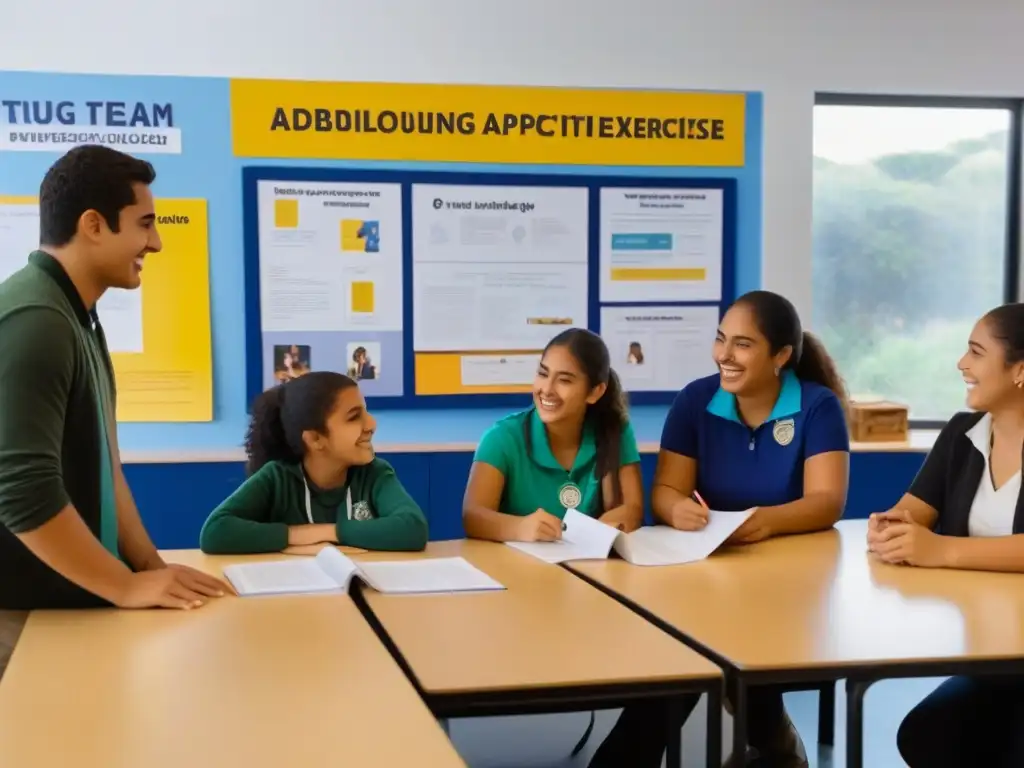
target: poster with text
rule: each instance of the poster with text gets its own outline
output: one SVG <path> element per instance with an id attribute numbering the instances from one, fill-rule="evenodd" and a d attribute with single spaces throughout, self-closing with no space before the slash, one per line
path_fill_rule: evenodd
<path id="1" fill-rule="evenodd" d="M 526 392 L 533 379 L 541 350 L 551 338 L 569 327 L 587 327 L 588 295 L 588 190 L 583 187 L 528 187 L 414 184 L 412 191 L 414 342 L 416 395 Z"/>
<path id="2" fill-rule="evenodd" d="M 124 422 L 201 422 L 213 419 L 212 351 L 209 286 L 209 244 L 206 200 L 158 198 L 155 202 L 156 223 L 162 242 L 162 251 L 145 256 L 141 287 L 134 290 L 108 289 L 95 305 L 111 354 L 117 385 L 117 420 Z M 0 281 L 25 265 L 30 252 L 36 249 L 39 238 L 39 211 L 37 198 L 0 196 Z"/>
<path id="3" fill-rule="evenodd" d="M 720 301 L 722 296 L 723 234 L 724 195 L 722 189 L 642 189 L 607 187 L 600 189 L 600 302 L 645 302 Z"/>
<path id="4" fill-rule="evenodd" d="M 715 307 L 602 307 L 600 317 L 600 333 L 609 349 L 613 366 L 627 392 L 667 392 L 679 390 L 693 380 L 715 373 L 718 369 L 711 355 L 719 320 L 719 309 Z"/>
<path id="5" fill-rule="evenodd" d="M 400 396 L 403 392 L 403 246 L 401 185 L 352 182 L 282 182 L 266 180 L 258 184 L 260 297 L 264 382 L 266 388 L 314 370 L 337 371 L 355 377 L 366 396 Z"/>

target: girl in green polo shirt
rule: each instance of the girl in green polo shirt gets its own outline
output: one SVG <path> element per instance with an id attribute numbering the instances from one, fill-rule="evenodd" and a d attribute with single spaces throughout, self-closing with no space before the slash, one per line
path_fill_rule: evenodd
<path id="1" fill-rule="evenodd" d="M 476 451 L 464 500 L 464 527 L 470 537 L 499 541 L 543 541 L 560 539 L 565 511 L 571 507 L 628 532 L 640 526 L 644 514 L 639 454 L 618 377 L 612 369 L 608 350 L 601 337 L 587 330 L 572 327 L 551 340 L 544 351 L 533 384 L 533 408 L 501 419 L 483 436 Z"/>
<path id="2" fill-rule="evenodd" d="M 553 338 L 544 351 L 533 384 L 533 408 L 501 419 L 486 432 L 477 447 L 464 499 L 463 518 L 467 536 L 497 541 L 549 541 L 561 538 L 562 518 L 570 507 L 628 532 L 643 524 L 643 496 L 639 454 L 619 380 L 611 367 L 608 349 L 601 338 L 588 330 L 572 328 Z M 669 714 L 662 702 L 641 700 L 626 707 L 615 727 L 591 759 L 590 768 L 621 766 L 644 768 L 660 766 L 667 743 L 664 724 Z"/>
<path id="3" fill-rule="evenodd" d="M 339 544 L 372 550 L 423 550 L 428 540 L 427 522 L 422 510 L 404 489 L 390 464 L 375 456 L 371 440 L 377 426 L 356 383 L 345 375 L 326 371 L 309 373 L 265 392 L 255 402 L 246 441 L 248 479 L 212 513 L 204 525 L 199 539 L 202 551 L 213 554 L 241 554 L 275 552 L 314 545 Z"/>

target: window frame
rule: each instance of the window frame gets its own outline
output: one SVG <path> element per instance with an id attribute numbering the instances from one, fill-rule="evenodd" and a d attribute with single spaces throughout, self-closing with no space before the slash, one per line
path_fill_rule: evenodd
<path id="1" fill-rule="evenodd" d="M 995 97 L 943 96 L 815 92 L 814 106 L 825 106 L 1002 110 L 1010 111 L 1010 121 L 1008 141 L 1006 201 L 1007 209 L 1004 254 L 1004 282 L 1003 299 L 1004 303 L 1019 302 L 1024 291 L 1021 263 L 1023 257 L 1021 231 L 1024 214 L 1024 197 L 1021 190 L 1024 182 L 1024 98 Z M 948 421 L 943 420 L 920 420 L 910 419 L 910 429 L 942 429 Z"/>

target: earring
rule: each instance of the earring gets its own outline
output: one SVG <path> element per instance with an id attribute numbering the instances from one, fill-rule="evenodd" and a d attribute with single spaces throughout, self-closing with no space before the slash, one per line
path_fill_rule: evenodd
<path id="1" fill-rule="evenodd" d="M 774 373 L 777 378 L 780 374 L 780 369 L 781 368 L 777 367 L 774 369 Z"/>

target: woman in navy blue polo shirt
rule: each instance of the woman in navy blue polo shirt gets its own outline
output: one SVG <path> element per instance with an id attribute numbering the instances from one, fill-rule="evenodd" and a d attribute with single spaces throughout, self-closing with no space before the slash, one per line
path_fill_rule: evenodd
<path id="1" fill-rule="evenodd" d="M 1021 481 L 1024 446 L 1024 304 L 1016 303 L 995 308 L 976 324 L 958 366 L 968 389 L 966 404 L 973 410 L 954 415 L 943 429 L 909 490 L 892 510 L 870 516 L 867 545 L 882 561 L 907 566 L 1024 573 L 1024 494 Z M 907 714 L 898 731 L 898 749 L 910 768 L 947 768 L 951 766 L 1024 766 L 1024 676 L 1016 675 L 952 676 Z M 1014 617 L 998 617 L 1004 619 L 1007 632 L 1015 632 Z"/>
<path id="2" fill-rule="evenodd" d="M 794 306 L 782 296 L 768 291 L 754 291 L 739 298 L 722 318 L 712 352 L 720 373 L 691 382 L 677 395 L 664 426 L 652 495 L 652 509 L 658 519 L 681 530 L 698 530 L 707 523 L 707 510 L 692 498 L 695 490 L 712 510 L 733 511 L 756 510 L 730 541 L 735 544 L 749 544 L 774 536 L 828 529 L 841 517 L 846 502 L 849 466 L 849 444 L 845 389 L 834 364 L 819 341 L 804 331 Z M 799 736 L 785 712 L 781 690 L 771 685 L 750 689 L 748 701 L 750 745 L 766 763 L 775 766 L 807 766 L 806 755 Z"/>

